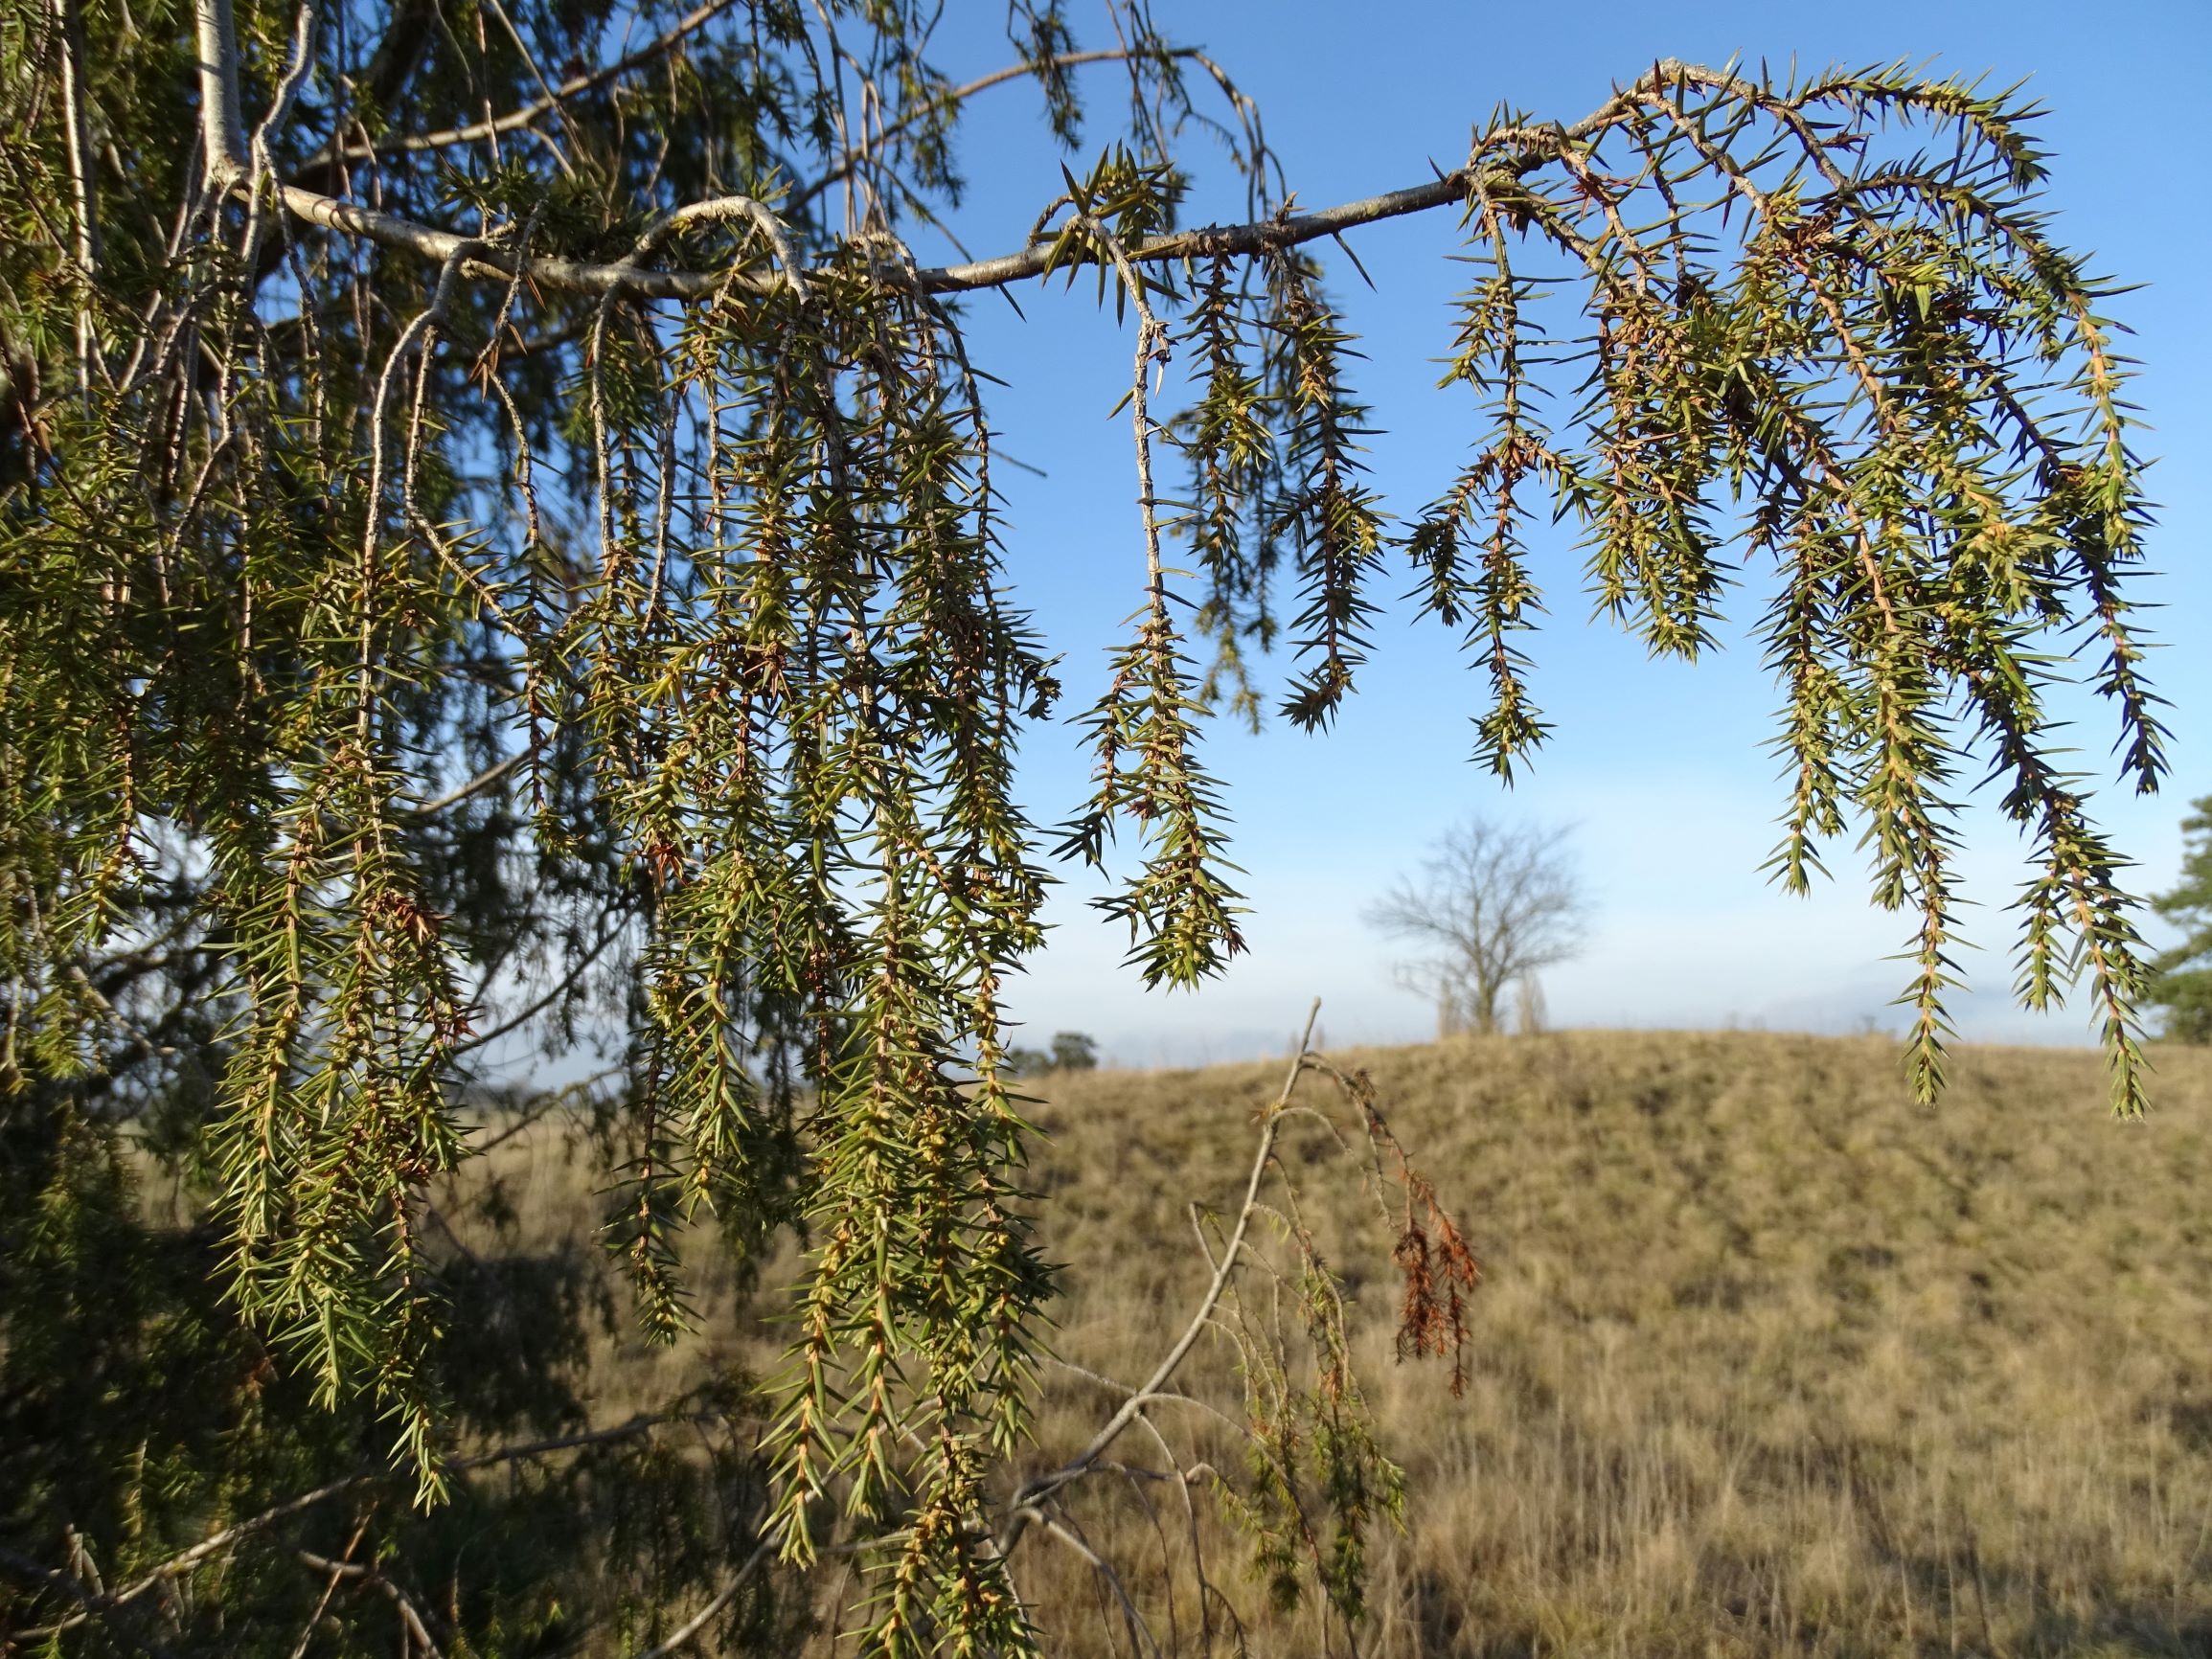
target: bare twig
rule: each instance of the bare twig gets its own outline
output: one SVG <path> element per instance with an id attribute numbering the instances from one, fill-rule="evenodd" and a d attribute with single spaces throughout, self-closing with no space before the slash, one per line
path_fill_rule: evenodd
<path id="1" fill-rule="evenodd" d="M 414 1599 L 394 1580 L 366 1564 L 330 1558 L 300 1548 L 293 1553 L 298 1559 L 312 1570 L 328 1574 L 332 1583 L 342 1579 L 357 1579 L 377 1589 L 392 1602 L 414 1647 L 432 1659 L 444 1659 Z"/>
<path id="2" fill-rule="evenodd" d="M 1115 1596 L 1129 1632 L 1133 1649 L 1149 1648 L 1156 1659 L 1161 1653 L 1159 1643 L 1129 1593 L 1118 1571 L 1070 1526 L 1039 1510 L 1028 1511 L 1043 1529 L 1087 1561 Z"/>
<path id="3" fill-rule="evenodd" d="M 955 108 L 981 92 L 1042 70 L 1065 69 L 1105 62 L 1126 61 L 1138 57 L 1152 61 L 1161 57 L 1201 59 L 1203 55 L 1194 48 L 1174 48 L 1163 52 L 1135 52 L 1123 48 L 1071 52 L 1008 65 L 920 103 L 877 130 L 869 147 L 850 146 L 829 170 L 796 189 L 784 202 L 787 214 L 794 214 L 829 187 L 842 181 L 874 151 L 916 123 L 940 110 Z"/>
<path id="4" fill-rule="evenodd" d="M 103 1614 L 136 1601 L 164 1582 L 187 1573 L 246 1538 L 345 1493 L 393 1478 L 394 1470 L 380 1468 L 356 1472 L 300 1494 L 246 1519 L 221 1529 L 159 1564 L 124 1588 L 100 1597 L 83 1597 L 87 1610 L 67 1622 L 72 1625 L 97 1613 Z M 642 1417 L 610 1428 L 528 1443 L 453 1461 L 447 1467 L 457 1473 L 529 1460 L 561 1451 L 634 1439 L 676 1419 L 665 1417 Z"/>
<path id="5" fill-rule="evenodd" d="M 314 26 L 316 7 L 312 0 L 304 0 L 296 14 L 291 59 L 269 107 L 248 141 L 247 158 L 254 190 L 242 246 L 244 261 L 250 266 L 258 261 L 262 231 L 263 180 L 273 178 L 269 159 L 269 141 L 282 127 L 313 65 Z"/>
<path id="6" fill-rule="evenodd" d="M 81 1611 L 68 1619 L 34 1630 L 18 1630 L 12 1633 L 21 1640 L 34 1641 L 45 1639 L 108 1610 L 109 1600 L 87 1588 L 70 1574 L 45 1565 L 0 1545 L 0 1565 L 55 1590 L 80 1604 Z M 156 1659 L 169 1659 L 169 1649 L 135 1630 L 128 1622 L 110 1622 L 112 1629 L 125 1641 Z"/>
<path id="7" fill-rule="evenodd" d="M 772 1527 L 762 1535 L 754 1549 L 720 1590 L 688 1621 L 656 1646 L 637 1655 L 635 1659 L 664 1659 L 681 1649 L 701 1633 L 718 1614 L 723 1610 L 766 1560 L 779 1531 Z"/>
<path id="8" fill-rule="evenodd" d="M 347 160 L 367 160 L 388 155 L 442 148 L 492 137 L 526 126 L 558 107 L 562 101 L 598 87 L 669 53 L 686 37 L 736 4 L 739 0 L 709 0 L 650 42 L 596 70 L 569 78 L 534 102 L 503 115 L 463 126 L 388 139 L 380 143 L 357 143 L 335 152 Z"/>
<path id="9" fill-rule="evenodd" d="M 100 232 L 95 179 L 90 163 L 91 138 L 83 74 L 83 26 L 78 0 L 52 0 L 62 95 L 67 154 L 75 224 L 75 258 L 80 280 L 88 285 L 97 278 L 100 264 Z M 77 364 L 80 396 L 88 395 L 98 342 L 89 297 L 76 307 Z"/>
<path id="10" fill-rule="evenodd" d="M 426 819 L 495 786 L 529 758 L 526 750 L 504 759 L 444 793 L 412 808 L 408 815 L 418 819 Z"/>
<path id="11" fill-rule="evenodd" d="M 525 1133 L 545 1118 L 579 1098 L 610 1077 L 619 1075 L 621 1067 L 604 1069 L 590 1077 L 540 1095 L 513 1121 L 470 1148 L 474 1156 L 481 1157 L 509 1141 Z"/>
<path id="12" fill-rule="evenodd" d="M 345 1574 L 333 1568 L 327 1577 L 324 1589 L 315 1608 L 304 1624 L 289 1659 L 304 1659 L 323 1616 Z M 367 1529 L 372 1511 L 365 1511 L 356 1524 L 339 1559 L 340 1564 L 351 1563 L 355 1550 Z"/>
<path id="13" fill-rule="evenodd" d="M 1152 1398 L 1158 1398 L 1207 1327 L 1238 1265 L 1266 1170 L 1273 1157 L 1280 1123 L 1304 1070 L 1321 1003 L 1318 997 L 1312 1002 L 1283 1088 L 1264 1118 L 1243 1201 L 1210 1284 L 1181 1335 L 1147 1379 L 1129 1396 L 1081 1451 L 1060 1468 L 1027 1481 L 1015 1496 L 1007 1529 L 1000 1540 L 1001 1554 L 1009 1552 L 1033 1514 L 1035 1504 L 1070 1483 L 1083 1477 Z"/>
<path id="14" fill-rule="evenodd" d="M 1188 1406 L 1215 1419 L 1240 1435 L 1250 1436 L 1250 1428 L 1208 1402 L 1189 1394 L 1167 1388 L 1153 1388 L 1147 1397 L 1147 1400 Z M 1047 1364 L 1091 1382 L 1126 1399 L 1135 1398 L 1138 1390 L 1110 1376 L 1053 1354 L 1042 1356 Z"/>
<path id="15" fill-rule="evenodd" d="M 613 943 L 625 933 L 633 918 L 627 910 L 616 916 L 583 956 L 557 982 L 528 1006 L 490 1030 L 471 1036 L 453 1050 L 454 1057 L 484 1048 L 520 1028 L 551 1006 L 577 984 L 582 975 Z"/>

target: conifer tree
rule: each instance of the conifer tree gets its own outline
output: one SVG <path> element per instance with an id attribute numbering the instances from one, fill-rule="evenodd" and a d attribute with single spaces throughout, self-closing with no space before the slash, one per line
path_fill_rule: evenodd
<path id="1" fill-rule="evenodd" d="M 1733 69 L 1634 64 L 1596 109 L 1474 119 L 1463 166 L 1329 208 L 1298 202 L 1229 74 L 1121 0 L 1110 44 L 1083 44 L 1059 0 L 1012 0 L 1004 69 L 957 83 L 915 1 L 9 0 L 0 31 L 0 1297 L 8 1628 L 78 1651 L 285 1649 L 326 1583 L 376 1586 L 418 1645 L 467 1627 L 471 1652 L 562 1645 L 558 1531 L 499 1526 L 496 1493 L 465 1478 L 514 1433 L 627 1456 L 644 1432 L 580 1427 L 528 1343 L 496 1352 L 475 1298 L 535 1296 L 568 1329 L 574 1283 L 476 1284 L 424 1196 L 469 1153 L 470 1100 L 513 1059 L 614 1037 L 598 1101 L 613 1244 L 650 1330 L 686 1319 L 679 1239 L 712 1217 L 740 1254 L 787 1234 L 807 1252 L 786 1378 L 713 1412 L 728 1476 L 714 1503 L 649 1460 L 531 1489 L 599 1530 L 584 1572 L 608 1642 L 733 1560 L 850 1561 L 873 1651 L 1016 1652 L 1034 1636 L 991 1528 L 992 1473 L 1021 1441 L 1052 1278 L 1035 1244 L 1001 1003 L 1057 857 L 1130 866 L 1106 909 L 1148 984 L 1190 985 L 1243 948 L 1223 800 L 1202 759 L 1208 710 L 1259 715 L 1263 652 L 1285 654 L 1288 720 L 1326 727 L 1380 641 L 1380 608 L 1412 574 L 1417 610 L 1462 637 L 1480 680 L 1473 757 L 1511 778 L 1547 735 L 1523 647 L 1545 595 L 1528 527 L 1562 514 L 1581 535 L 1597 603 L 1659 655 L 1699 656 L 1738 587 L 1784 692 L 1782 884 L 1803 889 L 1836 838 L 1861 832 L 1879 903 L 1909 919 L 1915 1084 L 1939 1089 L 1956 929 L 1957 795 L 1986 768 L 2035 853 L 2018 907 L 2018 994 L 2037 1008 L 2086 983 L 2124 1113 L 2141 1110 L 2138 945 L 2115 857 L 2054 737 L 2053 690 L 2083 677 L 2110 704 L 2128 783 L 2155 784 L 2162 739 L 2129 606 L 2146 514 L 2107 288 L 2049 236 L 2033 110 L 2011 95 L 1891 65 L 1777 80 Z M 1054 281 L 1085 286 L 1129 329 L 1133 623 L 1107 664 L 1055 664 L 1008 583 L 988 400 L 961 307 Z M 1356 340 L 1318 258 L 1376 220 L 1427 212 L 1452 227 L 1470 283 L 1437 335 L 1470 415 L 1467 461 L 1402 517 L 1368 470 Z M 1019 84 L 1042 100 L 1065 185 L 979 257 L 928 265 L 914 247 L 960 209 L 963 112 Z M 1071 712 L 1094 761 L 1092 795 L 1046 829 L 1015 804 L 1013 756 Z M 125 1143 L 141 1141 L 210 1197 L 183 1232 L 148 1227 Z M 450 1604 L 424 1608 L 391 1561 L 454 1562 L 495 1534 L 541 1553 L 452 1569 Z M 408 1472 L 419 1512 L 358 1469 L 370 1439 Z M 714 1605 L 738 1633 L 775 1617 L 752 1591 Z M 309 1495 L 358 1532 L 285 1533 Z"/>
<path id="2" fill-rule="evenodd" d="M 2165 1011 L 2163 1034 L 2172 1039 L 2194 1044 L 2212 1043 L 2212 795 L 2199 800 L 2181 825 L 2187 844 L 2178 885 L 2151 901 L 2159 917 L 2185 931 L 2182 941 L 2155 958 L 2144 1001 Z"/>

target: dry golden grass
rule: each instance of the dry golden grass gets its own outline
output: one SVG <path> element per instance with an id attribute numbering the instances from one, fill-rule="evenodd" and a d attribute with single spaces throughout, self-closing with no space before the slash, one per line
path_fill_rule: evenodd
<path id="1" fill-rule="evenodd" d="M 1358 1295 L 1361 1353 L 1386 1446 L 1408 1471 L 1407 1526 L 1380 1549 L 1360 1650 L 1384 1655 L 2207 1655 L 2212 1644 L 2212 1056 L 2164 1053 L 2156 1119 L 2126 1125 L 2106 1118 L 2097 1060 L 2085 1053 L 1964 1049 L 1939 1108 L 1911 1105 L 1889 1044 L 1757 1034 L 1571 1034 L 1334 1056 L 1371 1071 L 1392 1123 L 1483 1254 L 1470 1390 L 1453 1402 L 1436 1366 L 1393 1363 L 1390 1239 L 1351 1172 L 1306 1134 L 1285 1146 L 1334 1264 Z M 1184 1206 L 1230 1204 L 1280 1065 L 1055 1077 L 1038 1110 L 1049 1245 L 1068 1268 L 1058 1351 L 1083 1367 L 1134 1381 L 1180 1329 L 1205 1280 Z M 1074 1501 L 1077 1517 L 1161 1632 L 1193 1647 L 1198 1616 L 1179 1498 L 1153 1524 L 1132 1482 L 1095 1482 Z M 1091 1569 L 1042 1538 L 1024 1546 L 1022 1586 L 1065 1651 L 1129 1651 L 1130 1638 Z M 1237 1569 L 1237 1541 L 1209 1518 L 1201 1528 L 1210 1570 L 1240 1606 L 1254 1653 L 1317 1653 L 1334 1644 L 1311 1605 L 1277 1614 Z M 587 1225 L 579 1177 L 542 1135 L 502 1150 L 532 1231 Z M 1092 1382 L 1050 1372 L 1035 1466 L 1079 1446 L 1109 1401 Z M 650 1355 L 623 1342 L 597 1364 L 603 1417 L 662 1391 L 700 1352 Z M 708 1285 L 706 1346 L 764 1352 L 728 1283 Z M 1233 1408 L 1239 1390 L 1224 1351 L 1200 1348 L 1183 1384 Z M 1163 1433 L 1231 1460 L 1234 1444 L 1172 1406 L 1154 1412 Z M 1131 1464 L 1158 1455 L 1135 1435 L 1117 1449 Z"/>

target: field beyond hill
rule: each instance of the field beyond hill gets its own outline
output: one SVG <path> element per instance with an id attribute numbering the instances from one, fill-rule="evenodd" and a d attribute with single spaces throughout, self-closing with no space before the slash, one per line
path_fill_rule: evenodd
<path id="1" fill-rule="evenodd" d="M 1940 1106 L 1911 1104 L 1892 1043 L 1764 1034 L 1569 1033 L 1331 1056 L 1371 1074 L 1382 1111 L 1481 1256 L 1467 1394 L 1453 1401 L 1436 1362 L 1395 1363 L 1392 1234 L 1323 1134 L 1294 1127 L 1282 1148 L 1317 1238 L 1356 1297 L 1356 1346 L 1385 1450 L 1407 1471 L 1405 1526 L 1380 1545 L 1360 1650 L 1380 1655 L 2208 1655 L 2212 1645 L 2212 1054 L 2163 1050 L 2150 1122 L 2113 1122 L 2092 1054 L 1961 1048 Z M 1046 1242 L 1067 1284 L 1033 1466 L 1078 1447 L 1114 1403 L 1100 1377 L 1137 1381 L 1180 1331 L 1208 1276 L 1185 1206 L 1232 1207 L 1251 1153 L 1254 1114 L 1281 1082 L 1271 1063 L 1182 1072 L 1057 1074 L 1038 1083 Z M 1183 1507 L 1135 1475 L 1080 1492 L 1070 1516 L 1152 1623 L 1192 1647 L 1199 1617 Z M 1107 1584 L 1071 1550 L 1035 1557 L 1023 1588 L 1068 1652 L 1131 1652 L 1132 1637 Z M 1197 1521 L 1211 1575 L 1230 1595 L 1255 1655 L 1324 1652 L 1313 1605 L 1272 1612 L 1202 1489 Z M 494 1161 L 538 1170 L 524 1201 L 533 1232 L 591 1219 L 581 1189 L 536 1135 Z M 1234 1415 L 1243 1397 L 1225 1347 L 1201 1344 L 1180 1384 Z M 1161 1434 L 1238 1469 L 1234 1441 L 1198 1412 L 1154 1411 Z M 600 1356 L 606 1417 L 644 1380 L 633 1368 L 683 1362 L 623 1352 Z M 1132 1433 L 1116 1451 L 1133 1468 L 1161 1461 L 1155 1443 Z M 726 1293 L 705 1304 L 711 1318 L 736 1317 Z"/>

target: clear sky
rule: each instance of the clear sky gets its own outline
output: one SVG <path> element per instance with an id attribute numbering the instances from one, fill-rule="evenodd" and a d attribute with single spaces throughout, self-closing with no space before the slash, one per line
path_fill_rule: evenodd
<path id="1" fill-rule="evenodd" d="M 1441 629 L 1388 616 L 1358 693 L 1330 736 L 1309 739 L 1278 720 L 1257 739 L 1218 727 L 1208 760 L 1226 786 L 1249 905 L 1251 954 L 1201 993 L 1147 993 L 1119 960 L 1127 943 L 1084 906 L 1099 884 L 1072 868 L 1054 904 L 1054 939 L 1011 995 L 1035 1038 L 1081 1028 L 1123 1064 L 1178 1063 L 1279 1051 L 1314 994 L 1331 1042 L 1413 1040 L 1428 1033 L 1431 1011 L 1389 981 L 1392 946 L 1361 924 L 1360 910 L 1452 820 L 1474 811 L 1562 827 L 1596 906 L 1587 954 L 1544 981 L 1551 1020 L 1563 1026 L 1745 1026 L 1819 1031 L 1899 1027 L 1905 919 L 1871 911 L 1853 850 L 1833 849 L 1834 882 L 1808 901 L 1784 897 L 1759 875 L 1784 798 L 1765 744 L 1779 697 L 1753 650 L 1739 647 L 1697 666 L 1653 663 L 1577 598 L 1581 557 L 1564 532 L 1535 541 L 1551 612 L 1535 644 L 1538 698 L 1558 728 L 1530 777 L 1508 792 L 1467 761 L 1481 689 Z M 1903 57 L 2027 87 L 2046 106 L 2058 237 L 2105 274 L 2147 285 L 2108 307 L 2132 330 L 2159 523 L 2152 538 L 2155 684 L 2172 702 L 2174 780 L 2161 798 L 2102 793 L 2100 812 L 2153 891 L 2172 883 L 2185 802 L 2212 789 L 2212 580 L 2201 547 L 2212 521 L 2212 331 L 2205 321 L 2208 190 L 2195 117 L 2212 75 L 2212 5 L 2203 0 L 1796 5 L 1762 0 L 1525 7 L 1154 0 L 1168 33 L 1208 48 L 1258 101 L 1301 202 L 1311 207 L 1417 182 L 1464 160 L 1471 125 L 1501 102 L 1571 122 L 1656 57 L 1861 65 Z M 1130 342 L 1094 310 L 1087 285 L 1023 294 L 1024 322 L 998 303 L 971 307 L 978 364 L 1009 381 L 992 405 L 1006 450 L 1046 476 L 1008 471 L 1015 582 L 1065 663 L 1066 712 L 1080 713 L 1103 688 L 1105 649 L 1138 601 L 1143 563 L 1121 398 Z M 1358 388 L 1375 404 L 1374 481 L 1391 508 L 1414 512 L 1447 481 L 1477 427 L 1465 395 L 1437 393 L 1433 361 L 1448 341 L 1454 221 L 1439 213 L 1356 233 L 1373 293 L 1335 257 L 1333 286 L 1366 343 Z M 1969 1039 L 2075 1043 L 2089 1040 L 2083 1012 L 2036 1019 L 2010 1007 L 2008 900 L 2019 863 L 2011 830 L 1983 814 L 1972 826 L 1970 988 L 1953 1008 Z M 1011 249 L 1058 185 L 1033 89 L 1015 85 L 977 111 L 965 154 L 975 187 L 958 227 L 976 254 Z M 1084 763 L 1072 728 L 1037 729 L 1024 747 L 1023 786 L 1039 820 L 1058 823 L 1084 795 Z M 2082 763 L 2109 776 L 2109 721 L 2084 721 Z M 946 67 L 982 72 L 1007 56 L 981 32 Z M 1756 577 L 1734 609 L 1748 619 L 1762 602 Z M 1190 216 L 1235 216 L 1226 193 Z M 1099 82 L 1095 108 L 1114 107 L 1112 82 Z"/>

